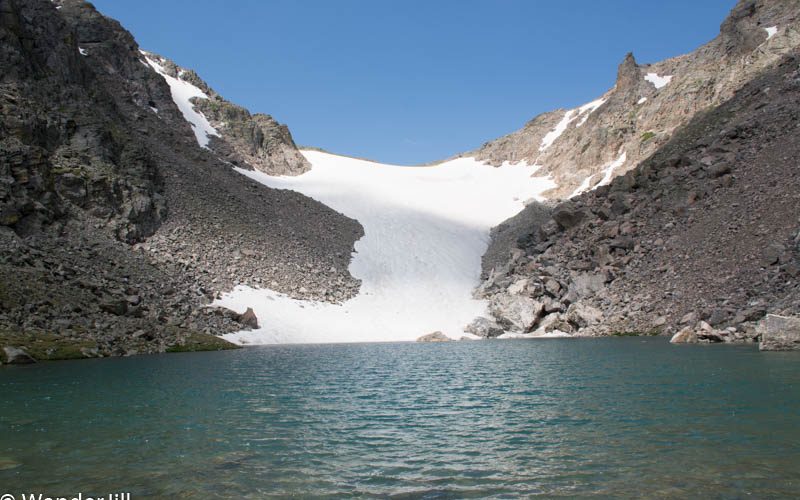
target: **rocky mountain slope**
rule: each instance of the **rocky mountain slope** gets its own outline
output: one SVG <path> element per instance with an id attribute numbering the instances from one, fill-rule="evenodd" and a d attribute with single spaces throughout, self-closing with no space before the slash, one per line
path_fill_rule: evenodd
<path id="1" fill-rule="evenodd" d="M 265 115 L 253 115 L 221 98 L 195 76 L 154 55 L 142 52 L 129 32 L 84 1 L 0 0 L 0 305 L 0 346 L 22 347 L 42 357 L 93 356 L 223 346 L 211 335 L 242 328 L 233 316 L 202 308 L 217 292 L 241 283 L 267 286 L 295 297 L 339 301 L 355 294 L 359 284 L 346 272 L 354 242 L 363 234 L 359 224 L 298 193 L 267 188 L 232 170 L 231 163 L 274 173 L 300 173 L 309 166 L 295 148 L 287 129 Z M 164 74 L 201 89 L 208 97 L 189 97 L 190 108 Z M 202 148 L 197 124 L 187 117 L 204 116 L 216 132 Z M 159 62 L 164 71 L 159 73 L 150 62 Z"/>
<path id="2" fill-rule="evenodd" d="M 537 175 L 550 174 L 558 185 L 547 195 L 551 198 L 567 198 L 609 183 L 613 177 L 629 171 L 668 142 L 677 129 L 689 122 L 698 112 L 712 108 L 729 99 L 740 87 L 800 45 L 800 3 L 796 0 L 741 0 L 722 24 L 718 36 L 692 53 L 651 64 L 639 64 L 631 53 L 627 55 L 619 67 L 615 86 L 595 101 L 574 109 L 561 109 L 539 115 L 518 131 L 487 143 L 477 150 L 463 154 L 498 165 L 506 161 L 514 163 L 522 161 L 541 167 Z"/>
<path id="3" fill-rule="evenodd" d="M 755 323 L 769 313 L 792 315 L 800 314 L 800 293 L 797 278 L 800 273 L 800 193 L 800 51 L 794 50 L 746 84 L 719 106 L 699 113 L 689 123 L 673 132 L 669 140 L 637 167 L 607 184 L 550 209 L 546 207 L 531 208 L 509 223 L 508 231 L 517 230 L 508 259 L 501 265 L 495 264 L 476 294 L 489 300 L 498 325 L 510 331 L 588 335 L 678 332 L 707 341 L 752 341 L 760 335 Z M 497 327 L 484 319 L 483 331 L 497 333 Z M 733 13 L 740 12 L 751 3 L 742 2 Z"/>
<path id="4" fill-rule="evenodd" d="M 298 175 L 310 169 L 310 164 L 298 150 L 287 127 L 274 120 L 271 116 L 263 114 L 251 115 L 248 110 L 226 100 L 216 92 L 192 70 L 180 67 L 170 60 L 150 52 L 141 51 L 145 62 L 165 78 L 176 102 L 184 101 L 184 107 L 179 106 L 192 127 L 200 145 L 214 151 L 220 157 L 241 168 L 258 170 L 273 175 Z M 193 115 L 205 124 L 206 130 L 200 130 L 204 125 L 193 123 Z M 159 112 L 157 108 L 152 107 L 155 113 Z"/>

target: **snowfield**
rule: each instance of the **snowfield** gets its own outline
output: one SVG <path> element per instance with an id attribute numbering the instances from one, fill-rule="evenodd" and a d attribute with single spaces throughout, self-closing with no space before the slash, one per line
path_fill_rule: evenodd
<path id="1" fill-rule="evenodd" d="M 556 186 L 550 178 L 533 176 L 538 167 L 523 164 L 492 167 L 466 157 L 427 167 L 405 167 L 388 165 L 312 151 L 302 151 L 313 167 L 310 171 L 295 177 L 277 177 L 254 171 L 238 170 L 242 174 L 271 187 L 301 192 L 360 222 L 366 234 L 355 245 L 356 252 L 349 268 L 352 275 L 363 281 L 359 295 L 341 305 L 292 299 L 275 291 L 239 286 L 214 303 L 241 312 L 252 306 L 259 320 L 260 329 L 229 334 L 224 338 L 239 344 L 410 341 L 436 330 L 456 339 L 464 335 L 463 327 L 478 316 L 487 315 L 487 303 L 472 298 L 472 291 L 479 283 L 482 256 L 488 245 L 490 228 L 519 212 L 527 199 L 540 198 L 543 192 Z"/>

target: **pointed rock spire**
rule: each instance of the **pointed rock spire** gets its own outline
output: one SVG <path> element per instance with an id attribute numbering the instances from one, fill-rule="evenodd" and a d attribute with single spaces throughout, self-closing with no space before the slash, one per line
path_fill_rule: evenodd
<path id="1" fill-rule="evenodd" d="M 629 52 L 619 66 L 616 81 L 616 87 L 618 91 L 626 91 L 637 87 L 641 79 L 641 75 L 633 53 Z"/>

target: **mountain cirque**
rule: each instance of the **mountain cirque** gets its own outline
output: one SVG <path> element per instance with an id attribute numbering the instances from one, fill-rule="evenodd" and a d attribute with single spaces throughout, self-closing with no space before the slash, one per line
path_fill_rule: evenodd
<path id="1" fill-rule="evenodd" d="M 203 308 L 217 293 L 238 283 L 266 286 L 299 298 L 340 301 L 354 295 L 360 285 L 346 272 L 355 241 L 363 234 L 359 224 L 298 193 L 269 189 L 235 172 L 229 164 L 281 173 L 304 171 L 308 166 L 295 147 L 287 130 L 266 115 L 251 115 L 221 98 L 197 80 L 209 94 L 209 115 L 228 122 L 209 149 L 199 147 L 193 130 L 172 98 L 167 81 L 149 66 L 132 36 L 116 22 L 101 15 L 90 4 L 75 0 L 58 2 L 0 1 L 0 282 L 0 344 L 26 348 L 41 358 L 75 357 L 222 347 L 228 343 L 209 335 L 242 329 L 235 315 Z"/>
<path id="2" fill-rule="evenodd" d="M 311 168 L 286 127 L 267 115 L 253 114 L 221 97 L 193 71 L 139 48 L 130 33 L 83 1 L 0 0 L 0 357 L 1 361 L 85 357 L 232 347 L 215 336 L 270 321 L 206 306 L 221 292 L 239 284 L 268 288 L 295 298 L 338 303 L 357 295 L 360 283 L 347 272 L 355 242 L 364 234 L 360 223 L 294 191 L 269 189 L 231 168 L 297 176 Z M 678 338 L 705 341 L 752 341 L 772 330 L 755 327 L 760 318 L 794 316 L 799 310 L 800 230 L 797 176 L 800 69 L 797 1 L 740 1 L 722 25 L 719 36 L 693 53 L 643 66 L 629 53 L 619 67 L 615 86 L 600 98 L 577 108 L 541 114 L 520 130 L 464 155 L 495 165 L 524 162 L 555 182 L 548 205 L 534 203 L 493 230 L 477 297 L 487 299 L 492 319 L 480 318 L 465 329 L 476 334 L 602 335 L 638 333 L 679 333 Z M 800 345 L 780 337 L 775 346 Z"/>

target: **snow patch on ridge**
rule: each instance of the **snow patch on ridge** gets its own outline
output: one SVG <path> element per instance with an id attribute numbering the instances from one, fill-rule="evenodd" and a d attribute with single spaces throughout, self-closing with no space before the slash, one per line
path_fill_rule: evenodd
<path id="1" fill-rule="evenodd" d="M 639 105 L 640 105 L 646 102 L 647 101 L 647 97 L 643 97 L 639 99 L 636 104 Z"/>
<path id="2" fill-rule="evenodd" d="M 562 119 L 553 130 L 549 131 L 542 139 L 539 149 L 540 152 L 545 150 L 550 147 L 555 140 L 566 130 L 570 122 L 574 119 L 573 116 L 576 110 L 568 110 L 564 115 Z"/>
<path id="3" fill-rule="evenodd" d="M 585 178 L 579 186 L 570 194 L 568 198 L 572 198 L 603 185 L 609 184 L 614 175 L 614 171 L 626 163 L 627 155 L 624 151 L 618 158 L 604 167 L 603 172 L 603 178 L 596 184 L 592 185 L 592 180 L 596 174 L 592 174 Z"/>
<path id="4" fill-rule="evenodd" d="M 313 168 L 300 176 L 275 177 L 256 171 L 236 170 L 247 176 L 270 187 L 301 192 L 360 222 L 366 234 L 355 245 L 355 254 L 348 270 L 363 282 L 358 296 L 340 305 L 297 300 L 271 290 L 239 286 L 214 303 L 241 312 L 251 306 L 260 320 L 261 329 L 230 334 L 224 338 L 240 344 L 410 341 L 437 330 L 453 338 L 464 336 L 463 327 L 476 317 L 487 315 L 487 302 L 472 298 L 472 291 L 480 283 L 481 259 L 489 244 L 489 229 L 522 210 L 525 200 L 537 199 L 556 184 L 548 177 L 532 177 L 539 167 L 521 163 L 496 168 L 470 158 L 461 158 L 428 167 L 401 167 L 348 158 L 315 151 L 303 151 Z"/>
<path id="5" fill-rule="evenodd" d="M 656 73 L 647 73 L 644 78 L 647 81 L 653 84 L 656 89 L 660 89 L 670 83 L 670 82 L 673 77 L 672 75 L 660 76 Z"/>
<path id="6" fill-rule="evenodd" d="M 768 40 L 774 36 L 778 31 L 778 27 L 776 26 L 771 26 L 773 27 L 768 27 L 764 28 L 767 33 L 767 40 Z"/>
<path id="7" fill-rule="evenodd" d="M 583 116 L 582 120 L 575 126 L 578 127 L 582 126 L 588 119 L 591 114 L 597 109 L 605 103 L 606 99 L 604 98 L 600 98 L 584 105 L 579 108 L 578 113 L 579 116 Z"/>
<path id="8" fill-rule="evenodd" d="M 563 133 L 568 127 L 570 123 L 579 117 L 583 116 L 582 120 L 575 127 L 581 127 L 593 112 L 605 103 L 606 98 L 601 98 L 590 102 L 578 108 L 566 111 L 561 121 L 557 124 L 555 128 L 548 132 L 542 139 L 539 149 L 540 152 L 544 151 L 552 145 Z"/>
<path id="9" fill-rule="evenodd" d="M 191 98 L 196 98 L 208 99 L 208 96 L 199 88 L 186 81 L 170 76 L 158 62 L 152 58 L 147 53 L 142 52 L 145 56 L 147 63 L 159 74 L 165 79 L 169 86 L 173 100 L 180 110 L 185 118 L 192 128 L 198 143 L 202 148 L 207 148 L 211 136 L 219 136 L 218 132 L 210 123 L 203 114 L 195 110 L 191 102 Z"/>
<path id="10" fill-rule="evenodd" d="M 595 175 L 593 174 L 585 178 L 579 186 L 574 190 L 572 194 L 570 194 L 568 198 L 572 198 L 581 194 L 589 190 L 591 186 L 591 181 Z"/>
<path id="11" fill-rule="evenodd" d="M 614 171 L 620 167 L 626 162 L 627 156 L 626 152 L 623 152 L 616 160 L 612 162 L 605 168 L 604 172 L 604 176 L 600 182 L 594 187 L 606 185 L 610 183 L 613 177 Z"/>
<path id="12" fill-rule="evenodd" d="M 84 56 L 88 56 L 88 51 L 85 49 L 81 47 L 78 47 L 79 53 Z"/>

